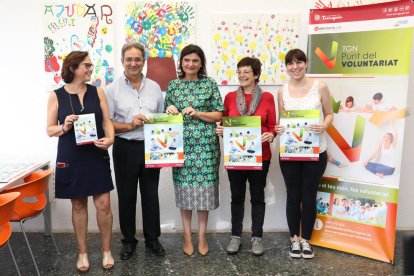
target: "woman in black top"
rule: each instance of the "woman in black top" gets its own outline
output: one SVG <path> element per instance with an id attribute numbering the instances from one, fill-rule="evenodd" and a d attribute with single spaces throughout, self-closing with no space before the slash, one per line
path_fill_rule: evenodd
<path id="1" fill-rule="evenodd" d="M 87 52 L 73 51 L 65 59 L 62 66 L 62 77 L 66 84 L 50 94 L 47 111 L 47 134 L 51 137 L 59 137 L 55 176 L 56 198 L 71 199 L 72 207 L 72 220 L 79 250 L 77 268 L 81 273 L 89 270 L 86 239 L 87 234 L 88 212 L 87 208 L 88 196 L 92 196 L 97 212 L 97 222 L 102 236 L 103 264 L 103 269 L 111 269 L 115 263 L 110 251 L 113 218 L 110 203 L 110 192 L 113 188 L 110 166 L 110 161 L 107 149 L 114 143 L 114 130 L 109 115 L 106 99 L 103 90 L 85 83 L 91 80 L 91 75 L 94 67 Z M 96 129 L 90 136 L 97 135 L 96 140 L 89 144 L 77 146 L 75 137 L 74 124 L 82 114 L 94 114 L 96 123 Z"/>

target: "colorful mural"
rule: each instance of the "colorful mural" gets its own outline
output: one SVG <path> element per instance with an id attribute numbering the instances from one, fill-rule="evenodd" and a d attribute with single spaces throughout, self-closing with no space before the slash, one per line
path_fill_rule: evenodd
<path id="1" fill-rule="evenodd" d="M 209 70 L 209 75 L 216 79 L 219 85 L 238 85 L 236 70 L 237 61 L 246 56 L 254 56 L 260 59 L 262 63 L 262 74 L 260 78 L 260 84 L 265 85 L 274 85 L 281 84 L 287 77 L 284 64 L 285 53 L 292 48 L 297 47 L 299 35 L 299 14 L 214 14 L 212 20 L 212 29 L 211 66 Z"/>
<path id="2" fill-rule="evenodd" d="M 113 9 L 110 3 L 78 2 L 58 2 L 56 3 L 44 4 L 44 63 L 45 77 L 48 91 L 52 90 L 64 84 L 61 78 L 60 73 L 62 63 L 66 55 L 75 50 L 82 51 L 88 51 L 93 64 L 95 65 L 92 77 L 91 84 L 98 86 L 105 86 L 113 81 L 114 73 L 114 62 L 113 45 L 114 41 L 113 20 Z"/>
<path id="3" fill-rule="evenodd" d="M 169 82 L 176 78 L 176 62 L 178 59 L 181 51 L 186 45 L 195 41 L 195 28 L 196 24 L 195 15 L 195 8 L 194 4 L 185 1 L 179 2 L 166 2 L 162 1 L 146 2 L 143 1 L 139 2 L 128 2 L 125 12 L 125 22 L 126 42 L 137 41 L 144 45 L 147 51 L 147 77 L 157 82 L 161 87 L 161 89 L 165 91 Z"/>
<path id="4" fill-rule="evenodd" d="M 157 1 L 153 2 L 132 2 L 128 3 L 125 14 L 126 18 L 125 28 L 126 34 L 126 42 L 137 41 L 143 44 L 149 50 L 148 57 L 178 57 L 182 48 L 189 43 L 194 42 L 195 26 L 196 26 L 195 15 L 195 6 L 187 2 L 172 2 Z"/>

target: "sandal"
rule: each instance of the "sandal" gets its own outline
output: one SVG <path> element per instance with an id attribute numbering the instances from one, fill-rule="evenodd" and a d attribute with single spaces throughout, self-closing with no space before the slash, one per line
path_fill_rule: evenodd
<path id="1" fill-rule="evenodd" d="M 111 270 L 114 266 L 114 259 L 111 253 L 111 251 L 103 251 L 103 260 L 102 265 L 104 270 Z"/>
<path id="2" fill-rule="evenodd" d="M 78 255 L 77 266 L 76 264 L 78 272 L 83 273 L 87 272 L 89 271 L 89 267 L 88 254 L 86 253 L 81 253 Z"/>

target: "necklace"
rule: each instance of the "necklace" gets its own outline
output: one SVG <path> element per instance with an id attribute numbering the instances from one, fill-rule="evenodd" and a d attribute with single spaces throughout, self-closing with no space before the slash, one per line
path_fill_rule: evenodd
<path id="1" fill-rule="evenodd" d="M 73 114 L 75 114 L 72 101 L 71 93 L 68 92 L 68 94 L 69 98 L 72 111 Z M 80 113 L 81 111 L 82 113 L 85 108 L 84 104 L 81 103 L 80 100 L 79 101 L 81 106 Z M 76 90 L 74 90 L 75 92 L 72 94 L 76 94 L 78 97 L 79 98 L 78 92 L 76 92 Z M 69 88 L 69 85 L 68 86 Z M 71 90 L 72 92 L 72 89 Z"/>

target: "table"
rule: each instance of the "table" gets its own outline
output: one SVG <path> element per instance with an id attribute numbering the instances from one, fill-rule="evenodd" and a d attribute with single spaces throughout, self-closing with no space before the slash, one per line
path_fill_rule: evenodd
<path id="1" fill-rule="evenodd" d="M 0 180 L 8 182 L 0 182 L 0 192 L 6 189 L 22 183 L 24 178 L 32 173 L 41 169 L 48 169 L 49 167 L 50 161 L 44 161 L 46 162 L 28 163 L 16 163 L 0 162 Z M 51 218 L 51 213 L 49 201 L 49 195 L 50 194 L 46 193 L 47 200 L 47 204 L 44 211 L 45 216 L 50 224 L 50 226 L 52 225 Z M 48 228 L 44 226 L 44 236 L 50 236 L 51 234 Z"/>

